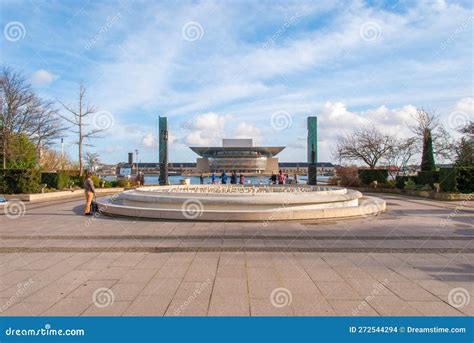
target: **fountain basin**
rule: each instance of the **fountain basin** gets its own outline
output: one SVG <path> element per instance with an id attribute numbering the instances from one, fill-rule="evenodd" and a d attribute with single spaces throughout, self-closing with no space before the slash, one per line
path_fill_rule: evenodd
<path id="1" fill-rule="evenodd" d="M 241 185 L 174 185 L 170 186 L 144 187 L 139 189 L 126 191 L 112 197 L 102 198 L 98 202 L 100 212 L 110 215 L 127 216 L 139 218 L 214 221 L 254 221 L 297 220 L 327 218 L 334 218 L 375 215 L 385 211 L 385 201 L 374 197 L 364 197 L 360 192 L 344 188 L 320 186 L 294 185 L 257 186 Z"/>

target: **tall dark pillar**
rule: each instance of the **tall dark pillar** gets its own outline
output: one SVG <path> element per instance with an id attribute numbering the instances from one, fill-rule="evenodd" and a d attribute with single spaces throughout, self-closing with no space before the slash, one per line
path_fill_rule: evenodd
<path id="1" fill-rule="evenodd" d="M 159 185 L 165 185 L 169 184 L 168 179 L 168 126 L 167 117 L 161 117 L 160 115 L 159 120 L 159 158 L 160 168 Z"/>
<path id="2" fill-rule="evenodd" d="M 307 118 L 307 128 L 308 132 L 307 143 L 308 172 L 308 185 L 317 185 L 317 116 L 312 116 Z"/>

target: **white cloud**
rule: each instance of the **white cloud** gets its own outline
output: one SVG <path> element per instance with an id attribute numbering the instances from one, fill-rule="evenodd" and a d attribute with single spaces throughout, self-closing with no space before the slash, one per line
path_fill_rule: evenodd
<path id="1" fill-rule="evenodd" d="M 156 148 L 157 146 L 157 141 L 156 136 L 151 133 L 147 133 L 144 137 L 143 136 L 142 143 L 145 147 L 150 148 Z"/>
<path id="2" fill-rule="evenodd" d="M 231 138 L 248 138 L 253 139 L 253 143 L 254 145 L 258 145 L 262 142 L 261 131 L 260 129 L 253 125 L 246 122 L 240 122 L 234 130 Z"/>
<path id="3" fill-rule="evenodd" d="M 33 73 L 31 77 L 31 83 L 34 85 L 47 85 L 57 79 L 57 76 L 47 70 L 41 69 Z"/>
<path id="4" fill-rule="evenodd" d="M 190 145 L 207 146 L 219 144 L 221 139 L 224 137 L 224 131 L 226 123 L 232 119 L 232 116 L 228 115 L 220 115 L 213 112 L 200 114 L 187 121 L 184 125 L 184 129 L 188 132 L 184 140 L 186 144 Z"/>

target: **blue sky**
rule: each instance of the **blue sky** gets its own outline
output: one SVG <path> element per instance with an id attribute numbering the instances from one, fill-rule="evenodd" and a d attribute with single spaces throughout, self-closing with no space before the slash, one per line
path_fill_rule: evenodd
<path id="1" fill-rule="evenodd" d="M 171 129 L 170 157 L 172 162 L 194 161 L 196 156 L 187 146 L 219 145 L 222 138 L 253 138 L 256 144 L 288 146 L 280 155 L 282 161 L 305 161 L 306 119 L 307 115 L 317 115 L 319 126 L 319 161 L 330 161 L 337 136 L 360 125 L 373 124 L 402 137 L 409 135 L 408 126 L 417 106 L 436 110 L 450 130 L 473 117 L 473 10 L 471 1 L 181 1 L 19 1 L 1 0 L 1 57 L 3 63 L 25 74 L 40 95 L 73 104 L 80 81 L 88 87 L 88 99 L 100 112 L 90 120 L 91 126 L 108 127 L 103 139 L 94 141 L 86 150 L 99 152 L 102 161 L 111 163 L 126 160 L 128 152 L 138 148 L 142 162 L 158 161 L 156 142 L 158 115 L 168 116 Z M 66 148 L 73 159 L 77 154 L 73 136 L 65 136 Z"/>

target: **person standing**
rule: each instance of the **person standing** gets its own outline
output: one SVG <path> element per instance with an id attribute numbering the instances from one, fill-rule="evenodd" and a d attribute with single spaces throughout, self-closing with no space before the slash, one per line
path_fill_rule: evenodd
<path id="1" fill-rule="evenodd" d="M 212 172 L 211 177 L 211 182 L 212 184 L 216 184 L 216 176 L 214 172 Z"/>
<path id="2" fill-rule="evenodd" d="M 93 215 L 90 210 L 91 208 L 92 201 L 95 196 L 95 190 L 93 182 L 91 178 L 92 174 L 91 175 L 90 171 L 86 171 L 84 179 L 83 186 L 85 193 L 86 203 L 84 209 L 84 215 Z"/>
<path id="3" fill-rule="evenodd" d="M 298 176 L 296 172 L 294 175 L 294 183 L 297 184 L 298 184 Z"/>
<path id="4" fill-rule="evenodd" d="M 227 184 L 227 179 L 228 177 L 225 171 L 223 171 L 221 175 L 221 183 L 223 184 Z"/>
<path id="5" fill-rule="evenodd" d="M 233 184 L 237 184 L 237 176 L 236 171 L 233 171 L 231 175 L 231 179 L 230 183 Z"/>
<path id="6" fill-rule="evenodd" d="M 200 175 L 200 184 L 203 185 L 204 183 L 204 177 L 202 173 Z"/>
<path id="7" fill-rule="evenodd" d="M 239 180 L 239 184 L 244 185 L 245 183 L 245 178 L 243 174 L 241 172 Z"/>
<path id="8" fill-rule="evenodd" d="M 284 184 L 285 178 L 284 174 L 283 174 L 282 170 L 279 171 L 278 180 L 278 184 L 282 184 L 280 185 Z"/>
<path id="9" fill-rule="evenodd" d="M 272 171 L 272 173 L 270 179 L 270 183 L 272 184 L 276 184 L 277 182 L 277 178 L 276 174 Z"/>

